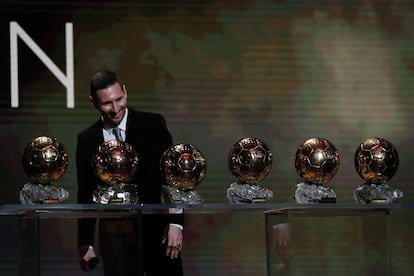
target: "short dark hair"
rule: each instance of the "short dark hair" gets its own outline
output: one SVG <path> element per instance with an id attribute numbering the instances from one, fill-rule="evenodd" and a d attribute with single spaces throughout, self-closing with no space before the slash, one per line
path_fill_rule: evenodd
<path id="1" fill-rule="evenodd" d="M 107 88 L 117 83 L 119 83 L 122 89 L 122 84 L 118 77 L 116 73 L 108 70 L 98 72 L 94 75 L 93 75 L 90 81 L 90 95 L 95 102 L 97 99 L 97 93 L 96 93 L 98 90 Z"/>

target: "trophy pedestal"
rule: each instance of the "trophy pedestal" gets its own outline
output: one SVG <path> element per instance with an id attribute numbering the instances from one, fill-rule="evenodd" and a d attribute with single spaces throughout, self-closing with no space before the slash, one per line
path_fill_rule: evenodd
<path id="1" fill-rule="evenodd" d="M 393 202 L 399 198 L 403 197 L 403 192 L 399 189 L 390 186 L 386 184 L 380 184 L 364 183 L 354 190 L 353 195 L 356 203 L 368 204 L 372 203 L 375 204 L 388 204 Z"/>
<path id="2" fill-rule="evenodd" d="M 171 186 L 167 186 L 165 185 L 163 186 L 162 187 L 162 199 L 164 203 L 181 204 L 181 203 L 188 204 L 199 204 L 204 202 L 204 201 L 200 195 L 194 189 L 186 191 Z"/>
<path id="3" fill-rule="evenodd" d="M 22 204 L 49 204 L 47 203 L 53 204 L 62 202 L 69 197 L 69 192 L 63 188 L 54 186 L 50 184 L 32 183 L 29 182 L 25 184 L 20 192 L 19 199 Z"/>
<path id="4" fill-rule="evenodd" d="M 296 185 L 296 189 L 294 195 L 296 202 L 301 204 L 308 203 L 336 203 L 336 194 L 332 188 L 319 184 L 309 183 L 303 182 Z"/>
<path id="5" fill-rule="evenodd" d="M 99 204 L 139 204 L 140 200 L 138 194 L 138 190 L 137 185 L 133 184 L 122 183 L 111 186 L 105 187 L 100 187 L 93 192 L 93 201 Z"/>
<path id="6" fill-rule="evenodd" d="M 246 184 L 234 182 L 230 186 L 227 190 L 227 199 L 229 203 L 262 203 L 267 201 L 273 197 L 273 192 L 268 189 L 255 184 Z"/>

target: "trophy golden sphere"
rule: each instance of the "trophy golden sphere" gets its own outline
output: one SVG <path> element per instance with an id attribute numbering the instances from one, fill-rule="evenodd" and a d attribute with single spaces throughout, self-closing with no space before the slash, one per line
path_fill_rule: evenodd
<path id="1" fill-rule="evenodd" d="M 32 183 L 48 184 L 61 178 L 65 173 L 68 166 L 68 155 L 64 146 L 57 138 L 53 138 L 46 136 L 40 136 L 31 140 L 31 142 L 25 147 L 22 159 L 23 168 Z"/>
<path id="2" fill-rule="evenodd" d="M 114 185 L 128 182 L 132 180 L 137 170 L 139 162 L 139 157 L 133 146 L 125 142 L 116 140 L 112 140 L 103 143 L 98 146 L 94 161 L 96 175 L 104 182 L 110 185 Z"/>
<path id="3" fill-rule="evenodd" d="M 239 183 L 248 184 L 256 184 L 264 179 L 270 172 L 272 167 L 273 159 L 272 153 L 267 145 L 261 140 L 257 138 L 247 137 L 239 140 L 232 145 L 228 154 L 228 167 L 233 176 L 237 179 Z"/>
<path id="4" fill-rule="evenodd" d="M 178 144 L 171 147 L 165 151 L 161 159 L 160 166 L 162 174 L 167 185 L 185 191 L 192 190 L 201 183 L 205 176 L 206 175 L 207 165 L 205 158 L 199 149 L 193 145 L 189 144 Z"/>
<path id="5" fill-rule="evenodd" d="M 338 170 L 340 161 L 339 153 L 333 143 L 326 139 L 322 138 L 310 138 L 299 145 L 299 146 L 296 152 L 295 163 L 295 167 L 298 174 L 305 182 L 316 184 L 322 184 L 327 182 L 334 177 Z"/>
<path id="6" fill-rule="evenodd" d="M 354 157 L 354 163 L 356 171 L 362 179 L 368 183 L 379 184 L 384 184 L 390 180 L 396 173 L 399 165 L 399 156 L 397 151 L 393 144 L 385 139 L 373 137 L 365 140 L 357 147 Z"/>

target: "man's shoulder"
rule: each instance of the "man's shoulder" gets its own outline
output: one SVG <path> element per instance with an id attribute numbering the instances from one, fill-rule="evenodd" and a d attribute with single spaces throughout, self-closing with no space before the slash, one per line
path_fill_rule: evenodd
<path id="1" fill-rule="evenodd" d="M 138 118 L 141 120 L 164 120 L 164 116 L 162 114 L 153 112 L 144 111 L 140 111 L 133 109 L 129 108 L 128 112 L 132 118 Z"/>
<path id="2" fill-rule="evenodd" d="M 141 134 L 144 129 L 148 135 L 159 135 L 160 132 L 164 132 L 167 128 L 167 124 L 165 119 L 163 115 L 159 113 L 133 110 L 129 111 L 127 126 L 131 132 L 140 132 Z"/>
<path id="3" fill-rule="evenodd" d="M 82 137 L 84 138 L 93 136 L 100 127 L 99 121 L 97 121 L 88 127 L 82 130 L 78 133 L 78 135 L 81 139 Z"/>

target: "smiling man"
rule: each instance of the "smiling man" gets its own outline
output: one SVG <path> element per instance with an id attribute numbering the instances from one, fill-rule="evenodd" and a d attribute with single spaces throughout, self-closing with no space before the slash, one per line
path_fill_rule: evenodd
<path id="1" fill-rule="evenodd" d="M 128 143 L 134 147 L 140 159 L 137 171 L 131 183 L 137 184 L 141 204 L 161 204 L 161 189 L 164 184 L 159 166 L 162 155 L 172 144 L 172 138 L 163 116 L 157 113 L 141 112 L 128 107 L 126 86 L 120 81 L 115 73 L 110 71 L 101 71 L 91 78 L 89 99 L 92 106 L 99 111 L 100 117 L 97 121 L 78 135 L 76 155 L 78 188 L 78 204 L 89 204 L 94 203 L 92 194 L 98 187 L 107 185 L 96 176 L 93 160 L 97 147 L 104 142 L 115 139 L 119 139 Z M 100 252 L 102 256 L 105 276 L 114 275 L 141 275 L 144 271 L 146 276 L 171 275 L 183 275 L 180 253 L 183 236 L 183 215 L 171 209 L 169 214 L 161 214 L 143 215 L 142 228 L 142 239 L 139 239 L 139 221 L 132 219 L 99 219 L 99 238 Z M 96 219 L 79 219 L 78 230 L 78 244 L 80 255 L 80 263 L 83 270 L 91 270 L 97 261 L 94 243 L 94 235 Z M 142 260 L 139 247 L 143 248 L 143 271 L 139 271 L 137 264 Z M 115 133 L 113 129 L 119 129 L 121 133 Z"/>

